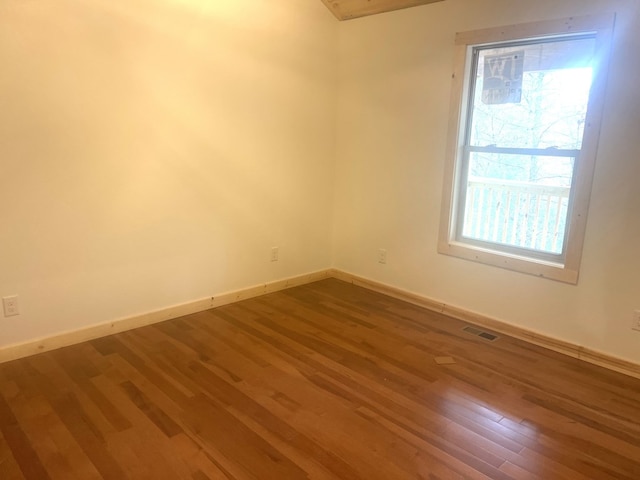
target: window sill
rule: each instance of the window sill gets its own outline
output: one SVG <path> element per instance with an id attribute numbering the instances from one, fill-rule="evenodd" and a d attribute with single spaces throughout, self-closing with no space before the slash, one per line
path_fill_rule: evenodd
<path id="1" fill-rule="evenodd" d="M 578 281 L 578 270 L 570 268 L 562 264 L 549 262 L 505 253 L 481 248 L 458 242 L 445 242 L 439 244 L 438 249 L 439 253 L 505 269 L 575 285 Z"/>

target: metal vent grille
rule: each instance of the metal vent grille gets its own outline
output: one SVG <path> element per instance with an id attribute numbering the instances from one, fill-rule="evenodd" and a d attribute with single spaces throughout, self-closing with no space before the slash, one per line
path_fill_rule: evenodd
<path id="1" fill-rule="evenodd" d="M 471 326 L 467 326 L 463 328 L 463 332 L 464 331 L 471 334 L 485 339 L 491 341 L 495 341 L 498 337 L 498 336 Z"/>

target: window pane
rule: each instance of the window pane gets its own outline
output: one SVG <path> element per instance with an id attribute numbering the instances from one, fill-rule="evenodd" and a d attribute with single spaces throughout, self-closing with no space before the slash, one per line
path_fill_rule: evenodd
<path id="1" fill-rule="evenodd" d="M 525 44 L 496 48 L 477 47 L 475 51 L 477 56 L 474 97 L 472 107 L 472 122 L 470 128 L 470 144 L 474 146 L 495 145 L 499 147 L 580 149 L 592 77 L 592 66 L 595 43 L 593 38 L 575 38 L 532 44 Z"/>
<path id="2" fill-rule="evenodd" d="M 489 242 L 551 254 L 562 254 L 574 163 L 574 158 L 472 152 L 470 156 L 465 206 L 462 229 L 462 236 L 468 239 Z"/>

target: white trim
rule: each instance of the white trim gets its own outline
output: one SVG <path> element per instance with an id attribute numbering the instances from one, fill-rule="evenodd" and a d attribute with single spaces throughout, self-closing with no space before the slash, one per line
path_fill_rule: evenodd
<path id="1" fill-rule="evenodd" d="M 111 321 L 76 330 L 65 332 L 48 337 L 0 348 L 0 363 L 9 361 L 110 335 L 195 313 L 293 287 L 310 283 L 327 278 L 331 276 L 331 270 L 322 270 L 315 272 L 270 282 L 234 291 L 224 293 L 207 298 L 169 307 L 163 309 Z"/>

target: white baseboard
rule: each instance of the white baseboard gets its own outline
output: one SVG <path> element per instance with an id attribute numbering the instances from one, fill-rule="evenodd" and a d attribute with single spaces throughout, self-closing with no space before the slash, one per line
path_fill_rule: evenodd
<path id="1" fill-rule="evenodd" d="M 346 272 L 334 269 L 329 273 L 333 277 L 378 292 L 439 313 L 519 339 L 590 363 L 640 379 L 640 365 L 594 350 L 535 332 L 488 317 L 459 307 L 446 304 L 415 293 L 409 292 Z"/>
<path id="2" fill-rule="evenodd" d="M 311 283 L 331 276 L 331 270 L 322 270 L 316 272 L 270 282 L 214 296 L 208 298 L 173 306 L 159 310 L 107 322 L 81 329 L 62 333 L 56 335 L 6 347 L 0 348 L 0 363 L 17 359 L 121 332 L 207 310 L 213 308 L 270 293 L 300 285 Z"/>

